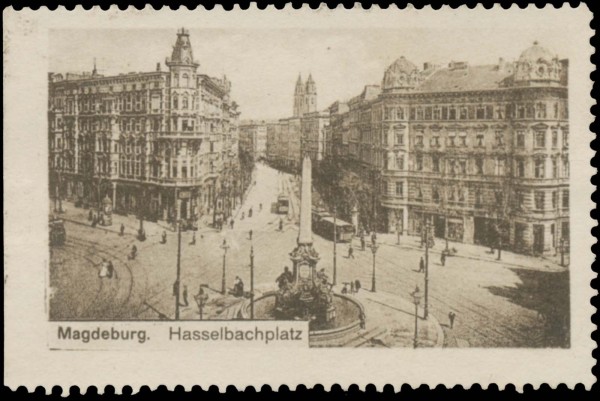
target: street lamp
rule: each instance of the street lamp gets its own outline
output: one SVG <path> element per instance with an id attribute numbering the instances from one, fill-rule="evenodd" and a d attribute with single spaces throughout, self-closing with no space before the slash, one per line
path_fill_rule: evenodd
<path id="1" fill-rule="evenodd" d="M 424 300 L 424 319 L 428 319 L 428 293 L 429 271 L 429 267 L 428 263 L 429 259 L 429 248 L 434 245 L 433 239 L 430 230 L 430 225 L 429 221 L 425 216 L 425 222 L 424 226 L 425 234 L 424 232 L 425 242 L 425 277 Z"/>
<path id="2" fill-rule="evenodd" d="M 180 296 L 180 289 L 181 261 L 181 220 L 179 220 L 177 224 L 178 236 L 177 259 L 176 279 L 175 286 L 175 320 L 179 320 Z"/>
<path id="3" fill-rule="evenodd" d="M 226 257 L 227 251 L 230 247 L 227 243 L 225 238 L 221 246 L 221 249 L 223 249 L 223 254 L 222 275 L 222 279 L 221 292 L 224 296 L 226 293 Z"/>
<path id="4" fill-rule="evenodd" d="M 372 245 L 371 243 L 371 248 L 373 257 L 372 274 L 372 286 L 371 290 L 372 292 L 376 292 L 376 253 L 379 247 L 376 242 L 377 241 L 373 241 Z"/>
<path id="5" fill-rule="evenodd" d="M 414 330 L 413 347 L 417 349 L 418 343 L 418 309 L 422 295 L 418 286 L 416 286 L 415 291 L 411 293 L 415 307 L 415 326 Z"/>
<path id="6" fill-rule="evenodd" d="M 335 205 L 333 207 L 333 217 L 334 221 L 333 232 L 333 276 L 332 283 L 335 287 L 336 284 L 337 278 L 337 229 L 336 211 L 337 209 Z"/>
<path id="7" fill-rule="evenodd" d="M 254 318 L 254 254 L 253 245 L 251 246 L 250 259 L 250 317 L 252 321 Z"/>

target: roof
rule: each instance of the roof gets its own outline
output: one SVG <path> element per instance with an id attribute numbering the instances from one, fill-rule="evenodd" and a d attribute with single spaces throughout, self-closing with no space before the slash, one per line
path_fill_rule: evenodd
<path id="1" fill-rule="evenodd" d="M 512 71 L 505 69 L 499 69 L 497 65 L 485 65 L 481 66 L 466 66 L 462 68 L 445 68 L 435 71 L 415 89 L 419 92 L 447 92 L 458 91 L 487 90 L 496 89 L 502 87 L 503 81 L 512 75 Z"/>

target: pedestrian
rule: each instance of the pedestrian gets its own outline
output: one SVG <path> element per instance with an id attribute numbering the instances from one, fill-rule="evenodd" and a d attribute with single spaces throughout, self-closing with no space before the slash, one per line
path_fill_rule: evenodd
<path id="1" fill-rule="evenodd" d="M 249 232 L 249 240 L 252 240 L 253 235 L 253 231 L 252 228 Z"/>
<path id="2" fill-rule="evenodd" d="M 88 215 L 88 221 L 92 221 L 93 215 L 93 213 L 91 209 L 90 208 Z"/>
<path id="3" fill-rule="evenodd" d="M 123 223 L 121 223 L 120 228 L 120 236 L 124 236 L 125 227 Z"/>
<path id="4" fill-rule="evenodd" d="M 230 221 L 230 227 L 233 231 L 234 227 L 234 221 L 233 217 Z"/>
<path id="5" fill-rule="evenodd" d="M 360 238 L 361 250 L 365 252 L 366 244 L 365 238 L 363 233 L 362 232 Z"/>
<path id="6" fill-rule="evenodd" d="M 166 244 L 167 240 L 167 236 L 166 231 L 163 230 L 162 235 L 162 239 L 161 243 L 164 244 Z"/>
<path id="7" fill-rule="evenodd" d="M 259 205 L 259 212 L 262 211 L 263 206 L 261 202 Z"/>
<path id="8" fill-rule="evenodd" d="M 349 283 L 344 283 L 344 285 L 341 291 L 342 294 L 347 294 L 348 290 L 347 285 Z"/>
<path id="9" fill-rule="evenodd" d="M 353 294 L 355 293 L 355 285 L 353 281 L 351 281 L 350 284 L 350 293 Z"/>
<path id="10" fill-rule="evenodd" d="M 279 223 L 279 231 L 282 231 L 283 229 L 283 222 L 282 218 L 280 218 Z"/>
<path id="11" fill-rule="evenodd" d="M 96 216 L 94 215 L 92 219 L 92 223 L 91 224 L 92 228 L 95 228 L 97 224 L 98 221 L 97 220 Z"/>
<path id="12" fill-rule="evenodd" d="M 456 314 L 452 311 L 450 311 L 448 315 L 450 326 L 451 330 L 453 327 L 456 316 Z"/>
<path id="13" fill-rule="evenodd" d="M 419 264 L 419 270 L 418 272 L 420 273 L 425 272 L 425 263 L 423 257 L 421 257 Z"/>
<path id="14" fill-rule="evenodd" d="M 114 276 L 115 279 L 118 279 L 118 277 L 116 269 L 114 267 L 112 260 L 109 260 L 108 263 L 108 268 L 109 276 L 107 277 L 111 278 Z"/>
<path id="15" fill-rule="evenodd" d="M 446 255 L 445 251 L 442 251 L 441 255 L 441 259 L 440 259 L 442 267 L 443 266 L 445 266 L 446 256 Z"/>
<path id="16" fill-rule="evenodd" d="M 190 245 L 195 245 L 196 243 L 196 233 L 194 230 L 193 234 L 192 239 L 190 243 Z"/>
<path id="17" fill-rule="evenodd" d="M 248 213 L 248 218 L 251 218 L 252 216 L 252 207 L 250 207 Z"/>
<path id="18" fill-rule="evenodd" d="M 188 298 L 188 294 L 187 285 L 185 285 L 184 284 L 182 293 L 183 301 L 183 306 L 187 307 L 189 305 Z"/>
<path id="19" fill-rule="evenodd" d="M 350 244 L 348 250 L 348 254 L 347 258 L 351 258 L 354 259 L 353 250 L 352 244 Z"/>
<path id="20" fill-rule="evenodd" d="M 243 211 L 240 219 L 241 220 L 243 220 L 245 216 L 245 214 Z"/>
<path id="21" fill-rule="evenodd" d="M 358 293 L 361 287 L 361 283 L 357 278 L 355 281 L 355 289 L 356 293 Z"/>
<path id="22" fill-rule="evenodd" d="M 371 235 L 371 240 L 372 244 L 375 244 L 377 239 L 377 236 L 375 231 L 373 231 Z"/>
<path id="23" fill-rule="evenodd" d="M 108 262 L 107 260 L 103 258 L 101 263 L 101 267 L 99 273 L 99 278 L 101 278 L 101 279 L 108 276 Z"/>
<path id="24" fill-rule="evenodd" d="M 133 244 L 131 250 L 130 259 L 133 260 L 136 258 L 137 254 L 137 248 L 135 244 Z"/>

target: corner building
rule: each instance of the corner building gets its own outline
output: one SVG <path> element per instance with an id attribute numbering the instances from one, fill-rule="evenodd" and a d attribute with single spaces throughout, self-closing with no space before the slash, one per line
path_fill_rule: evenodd
<path id="1" fill-rule="evenodd" d="M 159 62 L 154 72 L 120 74 L 116 76 L 102 76 L 94 69 L 92 73 L 74 74 L 49 74 L 49 103 L 48 107 L 50 196 L 71 199 L 78 205 L 97 207 L 105 197 L 111 198 L 115 212 L 142 216 L 148 219 L 174 221 L 181 219 L 195 220 L 206 214 L 229 214 L 241 192 L 238 162 L 238 107 L 229 97 L 231 85 L 227 78 L 213 78 L 198 72 L 199 65 L 194 59 L 188 31 L 180 29 L 171 56 L 166 59 L 167 71 L 163 71 Z"/>
<path id="2" fill-rule="evenodd" d="M 367 178 L 375 181 L 376 211 L 369 217 L 377 219 L 380 229 L 420 234 L 425 221 L 429 221 L 435 236 L 456 241 L 508 248 L 519 252 L 537 254 L 553 254 L 559 250 L 561 242 L 569 240 L 569 190 L 568 60 L 562 60 L 535 42 L 514 62 L 500 61 L 493 65 L 470 66 L 464 62 L 453 62 L 443 68 L 427 63 L 421 69 L 403 57 L 395 61 L 385 72 L 381 86 L 367 86 L 363 94 L 345 103 L 337 103 L 331 109 L 329 157 L 347 160 L 361 166 Z"/>

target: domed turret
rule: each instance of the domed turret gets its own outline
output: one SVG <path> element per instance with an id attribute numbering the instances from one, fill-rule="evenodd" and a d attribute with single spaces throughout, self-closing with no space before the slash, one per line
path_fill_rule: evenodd
<path id="1" fill-rule="evenodd" d="M 533 45 L 522 52 L 516 64 L 516 69 L 514 78 L 515 82 L 525 82 L 554 81 L 558 82 L 560 79 L 560 74 L 561 66 L 557 56 L 545 48 L 539 45 L 536 40 Z"/>
<path id="2" fill-rule="evenodd" d="M 383 90 L 398 89 L 409 89 L 414 87 L 419 84 L 419 70 L 417 66 L 402 56 L 388 67 L 383 76 L 382 86 Z"/>
<path id="3" fill-rule="evenodd" d="M 170 59 L 167 59 L 167 65 L 171 66 L 177 64 L 182 65 L 195 65 L 193 55 L 193 53 L 189 37 L 189 31 L 183 28 L 177 33 L 177 39 L 172 52 Z"/>

